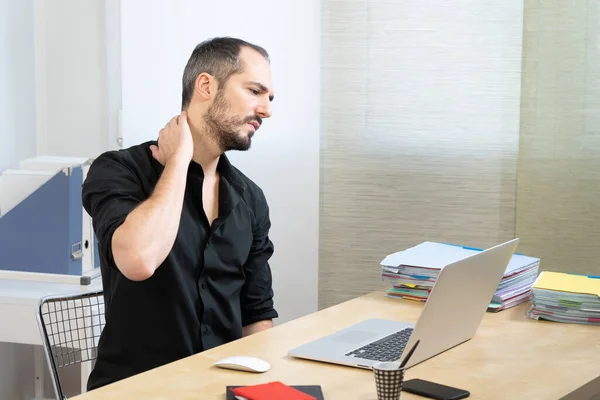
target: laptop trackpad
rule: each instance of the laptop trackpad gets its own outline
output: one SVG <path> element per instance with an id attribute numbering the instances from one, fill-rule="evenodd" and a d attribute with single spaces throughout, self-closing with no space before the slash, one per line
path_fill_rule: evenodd
<path id="1" fill-rule="evenodd" d="M 351 330 L 334 336 L 334 341 L 343 343 L 352 344 L 358 344 L 376 336 L 376 334 L 372 332 L 366 331 L 355 330 Z"/>

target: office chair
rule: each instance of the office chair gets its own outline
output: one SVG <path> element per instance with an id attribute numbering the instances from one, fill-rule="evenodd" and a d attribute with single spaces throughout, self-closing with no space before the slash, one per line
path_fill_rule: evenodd
<path id="1" fill-rule="evenodd" d="M 37 319 L 46 358 L 50 371 L 54 390 L 57 400 L 62 400 L 66 399 L 59 377 L 59 369 L 71 365 L 95 360 L 97 356 L 97 347 L 99 338 L 105 323 L 104 314 L 104 304 L 103 291 L 96 291 L 66 295 L 46 296 L 40 300 L 37 315 Z"/>

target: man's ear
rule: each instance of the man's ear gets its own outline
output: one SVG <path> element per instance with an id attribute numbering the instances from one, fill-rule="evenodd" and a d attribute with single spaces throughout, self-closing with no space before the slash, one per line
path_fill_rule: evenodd
<path id="1" fill-rule="evenodd" d="M 195 84 L 195 90 L 200 99 L 204 101 L 209 100 L 213 97 L 216 92 L 217 85 L 216 80 L 213 76 L 207 73 L 201 73 L 197 78 Z"/>

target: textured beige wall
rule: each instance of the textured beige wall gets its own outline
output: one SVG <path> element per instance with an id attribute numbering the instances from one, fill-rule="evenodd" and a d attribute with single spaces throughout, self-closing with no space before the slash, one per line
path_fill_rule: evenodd
<path id="1" fill-rule="evenodd" d="M 428 239 L 486 247 L 514 237 L 516 172 L 519 126 L 523 2 L 501 0 L 478 2 L 461 0 L 417 2 L 405 0 L 325 0 L 323 4 L 323 82 L 319 288 L 319 306 L 323 308 L 387 285 L 381 282 L 379 264 L 385 255 Z"/>
<path id="2" fill-rule="evenodd" d="M 600 1 L 525 0 L 525 18 L 521 139 L 519 149 L 516 234 L 522 239 L 520 250 L 542 258 L 541 269 L 600 274 L 600 31 Z"/>

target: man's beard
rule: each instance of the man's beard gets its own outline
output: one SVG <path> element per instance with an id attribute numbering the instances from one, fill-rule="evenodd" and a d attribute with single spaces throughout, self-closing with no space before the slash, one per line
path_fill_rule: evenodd
<path id="1" fill-rule="evenodd" d="M 207 127 L 207 132 L 218 145 L 223 152 L 231 150 L 235 150 L 244 151 L 250 149 L 252 132 L 246 135 L 240 132 L 243 127 L 250 121 L 257 121 L 261 124 L 261 118 L 257 116 L 251 116 L 241 119 L 232 115 L 230 105 L 224 97 L 223 90 L 219 90 L 213 103 L 208 109 L 204 117 Z"/>

